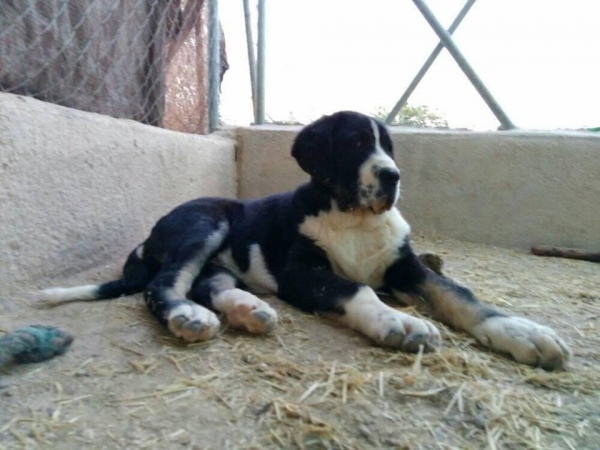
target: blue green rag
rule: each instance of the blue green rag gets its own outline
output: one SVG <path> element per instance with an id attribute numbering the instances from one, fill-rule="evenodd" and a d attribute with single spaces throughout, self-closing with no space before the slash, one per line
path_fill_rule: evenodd
<path id="1" fill-rule="evenodd" d="M 44 361 L 66 352 L 73 341 L 73 337 L 67 333 L 55 327 L 44 326 L 40 325 L 33 325 L 20 328 L 7 334 L 0 339 L 0 366 L 14 361 L 19 364 L 38 362 Z"/>

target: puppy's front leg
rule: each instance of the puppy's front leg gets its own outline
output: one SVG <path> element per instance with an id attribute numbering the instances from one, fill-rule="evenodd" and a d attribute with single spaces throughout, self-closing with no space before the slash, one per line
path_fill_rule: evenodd
<path id="1" fill-rule="evenodd" d="M 337 300 L 343 312 L 339 318 L 341 322 L 353 329 L 360 331 L 380 345 L 389 347 L 398 348 L 408 352 L 417 352 L 422 345 L 425 351 L 430 351 L 440 346 L 441 338 L 438 329 L 429 321 L 420 319 L 392 308 L 381 301 L 371 287 L 361 286 L 353 296 Z"/>
<path id="2" fill-rule="evenodd" d="M 370 287 L 341 278 L 332 272 L 328 262 L 324 257 L 320 258 L 316 254 L 309 262 L 291 261 L 280 278 L 278 296 L 283 300 L 299 308 L 309 312 L 331 313 L 347 326 L 360 332 L 380 345 L 401 349 L 410 352 L 416 352 L 421 345 L 427 350 L 437 347 L 440 342 L 440 333 L 431 322 L 417 318 L 397 310 L 383 303 Z"/>
<path id="3" fill-rule="evenodd" d="M 402 256 L 386 273 L 386 281 L 392 291 L 400 300 L 426 311 L 436 319 L 457 329 L 466 331 L 487 347 L 497 352 L 510 354 L 516 361 L 550 370 L 563 369 L 570 356 L 570 351 L 564 341 L 551 329 L 529 320 L 502 312 L 482 302 L 468 289 L 448 278 L 437 274 L 424 267 L 408 246 L 401 252 Z"/>

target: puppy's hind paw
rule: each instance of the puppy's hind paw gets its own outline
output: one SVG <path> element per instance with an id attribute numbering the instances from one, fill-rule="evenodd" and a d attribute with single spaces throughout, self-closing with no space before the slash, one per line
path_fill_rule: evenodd
<path id="1" fill-rule="evenodd" d="M 244 329 L 254 334 L 267 334 L 273 330 L 278 320 L 277 312 L 266 302 L 247 292 L 239 289 L 231 289 L 220 294 L 217 300 L 226 312 L 228 322 L 232 327 Z"/>
<path id="2" fill-rule="evenodd" d="M 167 324 L 170 331 L 176 336 L 180 337 L 189 342 L 205 341 L 210 339 L 215 336 L 220 327 L 220 322 L 217 316 L 211 311 L 195 303 L 186 301 L 173 308 L 168 315 Z"/>

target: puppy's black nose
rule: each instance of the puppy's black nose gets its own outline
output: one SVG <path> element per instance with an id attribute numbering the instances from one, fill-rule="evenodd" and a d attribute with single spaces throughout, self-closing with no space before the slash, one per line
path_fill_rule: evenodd
<path id="1" fill-rule="evenodd" d="M 400 174 L 397 169 L 387 168 L 383 168 L 379 173 L 379 178 L 383 185 L 393 185 L 397 184 L 400 179 Z"/>

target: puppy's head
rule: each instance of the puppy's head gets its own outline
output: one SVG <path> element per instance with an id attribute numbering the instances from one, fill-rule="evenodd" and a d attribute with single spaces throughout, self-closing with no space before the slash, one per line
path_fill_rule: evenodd
<path id="1" fill-rule="evenodd" d="M 302 169 L 310 175 L 314 181 L 330 189 L 340 208 L 345 211 L 359 209 L 370 210 L 378 214 L 391 209 L 399 197 L 400 173 L 394 161 L 391 139 L 384 125 L 368 116 L 354 112 L 342 111 L 322 118 L 305 127 L 297 136 L 292 148 L 292 154 Z"/>

